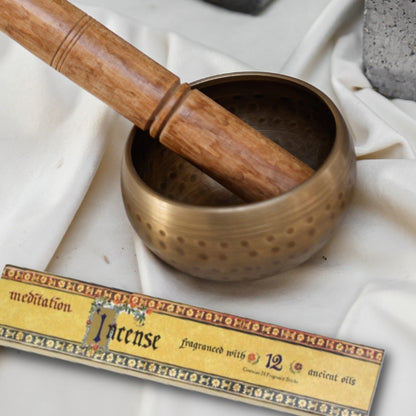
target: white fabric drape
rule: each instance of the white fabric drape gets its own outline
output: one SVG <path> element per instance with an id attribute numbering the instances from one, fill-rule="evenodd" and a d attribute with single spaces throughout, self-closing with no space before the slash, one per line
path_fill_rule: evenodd
<path id="1" fill-rule="evenodd" d="M 155 258 L 134 234 L 125 216 L 119 189 L 120 158 L 131 125 L 87 93 L 78 88 L 5 37 L 0 36 L 0 267 L 7 263 L 49 271 L 76 278 L 184 302 L 385 349 L 386 359 L 372 413 L 377 416 L 410 415 L 413 411 L 416 329 L 416 166 L 414 159 L 416 143 L 416 103 L 402 100 L 389 100 L 374 91 L 361 70 L 362 12 L 364 2 L 357 0 L 331 0 L 282 68 L 275 71 L 302 78 L 325 91 L 338 105 L 351 129 L 358 160 L 358 181 L 354 198 L 345 220 L 326 247 L 300 267 L 269 279 L 227 285 L 199 280 L 175 271 Z M 168 413 L 174 415 L 208 414 L 263 415 L 280 413 L 93 369 L 5 349 L 0 349 L 0 403 L 6 415 L 99 414 L 150 415 Z M 187 81 L 218 73 L 256 69 L 171 32 L 153 29 L 105 9 L 83 8 L 103 23 Z"/>

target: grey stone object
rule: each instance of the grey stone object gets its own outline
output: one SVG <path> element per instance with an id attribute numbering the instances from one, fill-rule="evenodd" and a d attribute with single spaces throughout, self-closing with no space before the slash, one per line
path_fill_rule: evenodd
<path id="1" fill-rule="evenodd" d="M 205 1 L 225 8 L 231 10 L 249 14 L 256 15 L 260 13 L 267 5 L 274 0 L 203 0 Z"/>
<path id="2" fill-rule="evenodd" d="M 390 98 L 399 98 L 411 100 L 416 100 L 416 0 L 365 0 L 363 43 L 363 64 L 365 73 L 375 90 Z"/>

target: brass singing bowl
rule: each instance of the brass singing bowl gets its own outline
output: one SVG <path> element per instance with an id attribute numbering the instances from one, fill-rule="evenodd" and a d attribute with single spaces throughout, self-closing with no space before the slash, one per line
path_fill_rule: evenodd
<path id="1" fill-rule="evenodd" d="M 286 149 L 316 170 L 310 179 L 285 194 L 260 202 L 246 203 L 188 162 L 161 145 L 145 133 L 135 128 L 131 132 L 124 153 L 121 178 L 123 199 L 130 222 L 147 247 L 157 256 L 176 269 L 200 278 L 225 281 L 252 280 L 270 276 L 294 267 L 306 261 L 326 244 L 344 215 L 354 188 L 356 173 L 356 160 L 351 140 L 345 122 L 333 102 L 323 93 L 305 82 L 277 74 L 252 72 L 220 75 L 195 82 L 192 87 L 197 88 Z"/>

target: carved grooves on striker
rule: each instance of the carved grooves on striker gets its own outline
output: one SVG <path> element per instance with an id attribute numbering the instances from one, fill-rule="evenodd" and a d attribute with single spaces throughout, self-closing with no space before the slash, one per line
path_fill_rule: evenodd
<path id="1" fill-rule="evenodd" d="M 55 69 L 60 72 L 66 59 L 68 55 L 83 33 L 86 29 L 94 20 L 93 18 L 85 14 L 74 26 L 68 33 L 65 37 L 61 44 L 58 48 L 53 57 L 50 65 Z"/>
<path id="2" fill-rule="evenodd" d="M 186 83 L 178 85 L 179 81 L 166 95 L 166 97 L 160 102 L 153 115 L 150 121 L 150 125 L 147 127 L 151 136 L 158 139 L 163 129 L 172 115 L 175 111 L 182 103 L 190 92 L 190 86 Z"/>

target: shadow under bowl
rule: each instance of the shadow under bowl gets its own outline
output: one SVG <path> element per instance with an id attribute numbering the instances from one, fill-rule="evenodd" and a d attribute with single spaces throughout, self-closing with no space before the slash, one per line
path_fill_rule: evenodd
<path id="1" fill-rule="evenodd" d="M 270 276 L 294 267 L 307 260 L 326 244 L 344 214 L 354 188 L 356 172 L 355 154 L 346 125 L 337 108 L 325 94 L 303 81 L 278 74 L 251 72 L 226 74 L 197 81 L 192 85 L 309 165 L 316 171 L 310 179 L 287 193 L 264 201 L 251 203 L 245 202 L 187 161 L 163 146 L 144 132 L 134 127 L 126 145 L 122 166 L 122 193 L 129 220 L 147 247 L 160 258 L 178 270 L 200 278 L 225 281 L 252 280 Z"/>

